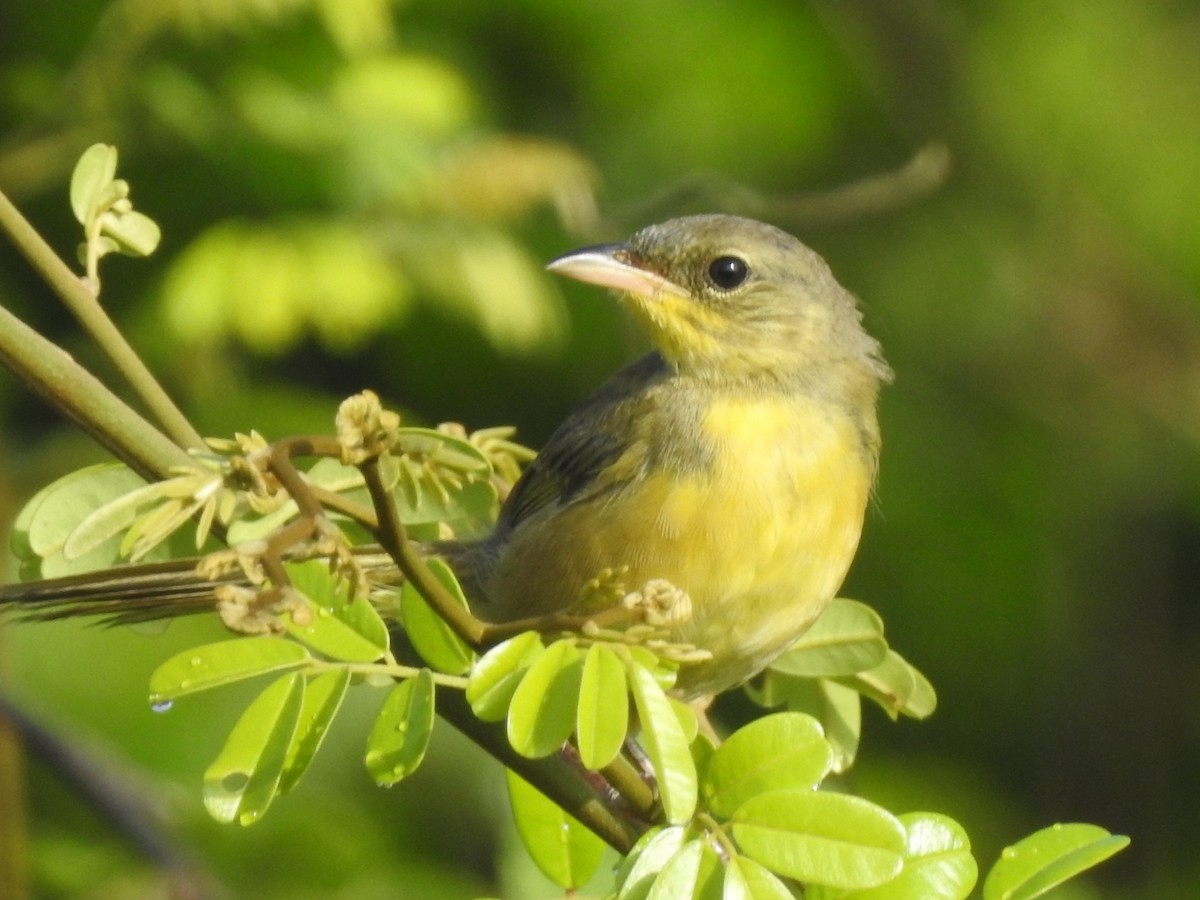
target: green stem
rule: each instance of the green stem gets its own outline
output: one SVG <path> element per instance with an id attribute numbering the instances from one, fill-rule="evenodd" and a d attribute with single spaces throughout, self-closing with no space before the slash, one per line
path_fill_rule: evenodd
<path id="1" fill-rule="evenodd" d="M 119 371 L 176 443 L 183 448 L 206 449 L 203 439 L 173 402 L 117 328 L 99 303 L 96 297 L 56 254 L 5 195 L 0 191 L 0 226 L 46 282 L 61 298 L 87 331 L 108 355 Z"/>
<path id="2" fill-rule="evenodd" d="M 116 396 L 65 352 L 30 328 L 0 306 L 0 361 L 54 407 L 79 425 L 82 429 L 110 452 L 148 480 L 163 480 L 181 466 L 196 468 L 196 463 L 191 457 Z"/>
<path id="3" fill-rule="evenodd" d="M 649 821 L 659 812 L 659 806 L 654 791 L 642 776 L 639 770 L 625 757 L 619 755 L 607 766 L 599 772 L 609 784 L 625 798 L 641 817 Z"/>
<path id="4" fill-rule="evenodd" d="M 416 677 L 422 670 L 422 668 L 406 666 L 395 663 L 361 663 L 329 662 L 315 659 L 307 667 L 314 672 L 341 671 L 369 676 L 380 675 L 396 679 L 406 679 Z M 467 678 L 429 671 L 434 684 L 456 690 L 466 690 Z"/>

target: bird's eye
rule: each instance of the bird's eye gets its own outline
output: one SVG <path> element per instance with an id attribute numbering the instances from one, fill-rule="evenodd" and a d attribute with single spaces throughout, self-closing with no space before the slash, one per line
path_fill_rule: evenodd
<path id="1" fill-rule="evenodd" d="M 715 286 L 722 290 L 731 290 L 742 284 L 749 275 L 749 267 L 743 259 L 735 256 L 721 256 L 714 260 L 708 268 L 708 277 Z"/>

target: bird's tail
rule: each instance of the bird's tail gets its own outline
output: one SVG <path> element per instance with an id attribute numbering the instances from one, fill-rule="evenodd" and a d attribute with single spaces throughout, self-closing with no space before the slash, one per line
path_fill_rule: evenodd
<path id="1" fill-rule="evenodd" d="M 0 586 L 0 613 L 8 612 L 23 620 L 48 620 L 79 617 L 96 617 L 106 624 L 129 624 L 213 611 L 218 603 L 217 590 L 224 585 L 251 585 L 243 572 L 235 571 L 211 577 L 202 573 L 201 557 L 152 563 L 124 565 L 88 573 Z M 377 546 L 355 547 L 354 556 L 374 586 L 384 587 L 395 584 L 401 579 L 393 561 Z"/>
<path id="2" fill-rule="evenodd" d="M 235 583 L 246 580 L 238 573 L 211 579 L 197 573 L 198 559 L 179 559 L 165 562 L 129 565 L 88 573 L 0 586 L 0 609 L 27 620 L 47 620 L 94 615 L 111 624 L 143 622 L 214 610 L 216 604 L 215 589 L 222 584 Z"/>

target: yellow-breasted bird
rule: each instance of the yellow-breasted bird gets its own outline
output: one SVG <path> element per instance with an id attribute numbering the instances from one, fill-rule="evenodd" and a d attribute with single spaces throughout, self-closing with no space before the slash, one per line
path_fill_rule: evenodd
<path id="1" fill-rule="evenodd" d="M 837 283 L 823 260 L 795 238 L 769 225 L 730 215 L 684 217 L 645 228 L 623 243 L 582 248 L 550 262 L 551 271 L 616 290 L 657 349 L 620 372 L 562 422 L 512 491 L 490 538 L 450 555 L 482 618 L 497 621 L 553 612 L 575 602 L 591 578 L 611 568 L 629 592 L 662 578 L 691 598 L 691 616 L 672 630 L 671 638 L 711 652 L 712 660 L 683 667 L 676 690 L 690 696 L 720 691 L 755 675 L 799 637 L 834 597 L 854 556 L 877 467 L 880 441 L 875 407 L 880 383 L 892 377 L 876 341 L 864 331 L 855 298 Z"/>
<path id="2" fill-rule="evenodd" d="M 514 487 L 490 536 L 474 544 L 441 545 L 481 619 L 502 622 L 561 611 L 590 614 L 662 579 L 690 600 L 690 614 L 671 627 L 670 639 L 710 652 L 711 659 L 682 667 L 676 693 L 691 697 L 721 691 L 754 675 L 797 639 L 829 603 L 843 581 L 859 540 L 880 452 L 876 405 L 880 383 L 892 377 L 876 341 L 864 331 L 855 298 L 838 284 L 821 258 L 790 235 L 758 221 L 723 215 L 684 217 L 645 228 L 623 243 L 585 247 L 550 262 L 551 271 L 616 290 L 657 349 L 616 374 L 562 423 Z"/>

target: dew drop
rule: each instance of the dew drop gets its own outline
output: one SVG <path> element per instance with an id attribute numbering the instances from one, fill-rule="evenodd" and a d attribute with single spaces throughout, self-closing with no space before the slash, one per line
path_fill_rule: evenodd
<path id="1" fill-rule="evenodd" d="M 151 704 L 151 710 L 156 713 L 166 713 L 172 708 L 173 702 L 171 699 L 152 699 Z"/>
<path id="2" fill-rule="evenodd" d="M 1007 847 L 1002 852 L 1002 857 L 1006 859 L 1014 859 L 1017 855 L 1017 851 L 1011 847 Z"/>
<path id="3" fill-rule="evenodd" d="M 198 667 L 202 665 L 203 661 L 202 657 L 198 656 L 193 656 L 190 660 L 190 664 L 194 667 Z"/>

